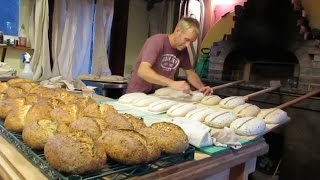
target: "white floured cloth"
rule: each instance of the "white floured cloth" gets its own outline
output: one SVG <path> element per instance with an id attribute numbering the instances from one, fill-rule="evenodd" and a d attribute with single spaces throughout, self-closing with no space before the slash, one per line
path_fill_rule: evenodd
<path id="1" fill-rule="evenodd" d="M 239 138 L 238 138 L 233 130 L 227 127 L 223 128 L 225 129 L 212 129 L 210 132 L 210 133 L 212 137 L 213 144 L 217 146 L 222 146 L 226 147 L 228 146 L 234 149 L 238 149 L 242 147 L 241 142 L 240 144 Z"/>

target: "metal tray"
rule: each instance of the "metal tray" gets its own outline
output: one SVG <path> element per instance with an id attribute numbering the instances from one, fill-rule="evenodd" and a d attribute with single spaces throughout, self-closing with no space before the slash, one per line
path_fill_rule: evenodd
<path id="1" fill-rule="evenodd" d="M 1 135 L 8 141 L 12 143 L 17 149 L 19 151 L 34 165 L 46 176 L 50 179 L 69 180 L 79 180 L 100 179 L 104 179 L 104 178 L 117 180 L 124 179 L 149 173 L 165 167 L 171 166 L 176 164 L 192 160 L 194 160 L 194 156 L 195 148 L 191 146 L 184 152 L 182 153 L 171 155 L 163 155 L 158 159 L 152 162 L 146 164 L 134 165 L 126 165 L 111 161 L 108 160 L 107 165 L 101 170 L 94 173 L 87 174 L 83 175 L 74 175 L 62 173 L 52 168 L 46 160 L 43 151 L 33 150 L 23 142 L 21 133 L 15 133 L 8 130 L 3 126 L 4 121 L 0 120 L 0 131 Z"/>

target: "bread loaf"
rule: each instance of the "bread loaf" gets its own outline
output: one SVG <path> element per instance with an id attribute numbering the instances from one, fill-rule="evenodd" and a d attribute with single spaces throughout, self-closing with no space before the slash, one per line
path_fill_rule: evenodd
<path id="1" fill-rule="evenodd" d="M 0 101 L 0 117 L 4 119 L 8 116 L 9 112 L 13 109 L 15 109 L 19 107 L 24 105 L 25 103 L 25 98 L 9 98 L 1 100 Z"/>
<path id="2" fill-rule="evenodd" d="M 129 129 L 133 130 L 134 128 L 133 124 L 124 116 L 118 113 L 111 113 L 103 120 L 105 120 L 107 124 L 107 128 L 110 129 Z"/>
<path id="3" fill-rule="evenodd" d="M 5 91 L 9 86 L 6 82 L 0 82 L 0 93 L 4 93 Z"/>
<path id="4" fill-rule="evenodd" d="M 288 120 L 289 118 L 286 112 L 280 109 L 276 108 L 268 108 L 270 109 L 265 109 L 261 110 L 259 114 L 256 116 L 262 119 L 268 124 L 280 124 Z"/>
<path id="5" fill-rule="evenodd" d="M 146 96 L 146 94 L 137 92 L 135 93 L 130 93 L 122 95 L 118 100 L 119 103 L 128 104 L 130 104 L 134 102 L 135 100 L 140 99 Z"/>
<path id="6" fill-rule="evenodd" d="M 232 97 L 228 97 L 223 99 L 219 102 L 220 107 L 223 108 L 228 109 L 232 109 L 236 107 L 237 106 L 241 105 L 245 103 L 245 101 L 242 97 L 238 96 L 230 96 Z"/>
<path id="7" fill-rule="evenodd" d="M 163 112 L 167 111 L 170 107 L 176 104 L 177 104 L 177 102 L 169 100 L 161 100 L 157 101 L 153 103 L 151 103 L 148 107 L 148 111 L 155 112 Z"/>
<path id="8" fill-rule="evenodd" d="M 82 174 L 96 171 L 102 168 L 106 163 L 107 158 L 103 146 L 94 142 L 89 136 L 82 132 L 73 132 L 75 133 L 63 134 L 58 134 L 49 139 L 44 148 L 44 153 L 47 160 L 50 165 L 55 168 L 59 171 L 67 173 L 76 174 Z"/>
<path id="9" fill-rule="evenodd" d="M 9 98 L 16 98 L 23 97 L 25 94 L 22 89 L 13 87 L 9 87 L 3 92 L 6 93 Z"/>
<path id="10" fill-rule="evenodd" d="M 137 99 L 134 100 L 132 104 L 134 106 L 141 107 L 145 107 L 151 104 L 152 103 L 160 100 L 160 98 L 153 96 L 145 96 L 145 97 Z"/>
<path id="11" fill-rule="evenodd" d="M 253 117 L 257 115 L 260 111 L 260 108 L 257 106 L 252 104 L 246 103 L 241 105 L 240 105 L 236 107 L 233 109 L 233 113 L 234 113 L 240 117 Z"/>
<path id="12" fill-rule="evenodd" d="M 165 87 L 163 88 L 157 89 L 154 93 L 155 95 L 160 96 L 169 96 L 169 93 L 170 95 L 173 91 L 173 89 L 169 87 Z"/>
<path id="13" fill-rule="evenodd" d="M 203 122 L 206 116 L 208 116 L 208 115 L 217 111 L 219 111 L 209 107 L 202 107 L 200 108 L 199 108 L 192 110 L 187 113 L 185 117 L 186 117 L 193 121 L 198 121 Z"/>
<path id="14" fill-rule="evenodd" d="M 189 111 L 196 109 L 196 105 L 191 103 L 181 103 L 174 105 L 168 109 L 167 114 L 168 116 L 175 117 L 182 117 L 186 115 Z"/>
<path id="15" fill-rule="evenodd" d="M 141 129 L 147 127 L 142 118 L 134 116 L 130 114 L 125 113 L 121 115 L 126 118 L 132 125 L 135 130 Z"/>
<path id="16" fill-rule="evenodd" d="M 150 141 L 144 136 L 132 130 L 106 130 L 103 134 L 98 140 L 98 143 L 103 145 L 108 157 L 118 162 L 125 164 L 136 164 L 145 163 L 158 158 L 160 155 L 160 150 L 158 146 L 154 143 Z"/>
<path id="17" fill-rule="evenodd" d="M 261 134 L 265 131 L 266 127 L 266 123 L 260 118 L 254 117 L 242 117 L 244 118 L 239 118 L 232 122 L 230 126 L 230 128 L 234 129 L 235 133 L 242 136 L 252 136 Z"/>
<path id="18" fill-rule="evenodd" d="M 7 82 L 9 86 L 11 86 L 17 83 L 26 82 L 34 82 L 30 79 L 20 78 L 16 78 L 8 80 L 8 82 Z"/>
<path id="19" fill-rule="evenodd" d="M 30 123 L 30 122 L 42 119 L 51 119 L 51 117 L 50 112 L 54 109 L 47 103 L 35 103 L 37 104 L 33 104 L 31 108 L 28 111 L 25 118 L 25 124 Z"/>
<path id="20" fill-rule="evenodd" d="M 183 99 L 184 101 L 195 102 L 201 101 L 205 96 L 202 92 L 196 91 L 192 91 L 191 94 L 191 96 L 187 96 L 184 98 Z"/>
<path id="21" fill-rule="evenodd" d="M 34 121 L 30 123 L 25 125 L 22 132 L 22 137 L 25 143 L 32 148 L 42 150 L 44 147 L 49 138 L 53 137 L 56 133 L 58 128 L 58 123 L 49 119 L 43 119 L 38 121 Z"/>
<path id="22" fill-rule="evenodd" d="M 84 112 L 81 110 L 77 104 L 65 104 L 67 105 L 63 105 L 58 108 L 54 108 L 50 113 L 50 118 L 60 123 L 64 123 L 64 124 L 68 125 L 78 119 L 84 116 Z"/>
<path id="23" fill-rule="evenodd" d="M 216 95 L 212 95 L 210 96 L 205 96 L 201 101 L 202 104 L 212 106 L 219 104 L 219 103 L 221 100 L 222 99 L 218 96 Z"/>
<path id="24" fill-rule="evenodd" d="M 103 119 L 107 117 L 111 114 L 117 112 L 114 108 L 113 106 L 106 104 L 99 104 L 95 103 L 87 106 L 84 110 L 84 116 L 90 117 L 101 118 Z"/>
<path id="25" fill-rule="evenodd" d="M 218 111 L 208 115 L 205 119 L 203 123 L 211 127 L 218 128 L 223 128 L 229 126 L 237 117 L 236 115 L 230 112 L 226 111 Z"/>
<path id="26" fill-rule="evenodd" d="M 27 112 L 28 114 L 29 109 L 31 109 L 32 105 L 24 105 L 16 108 L 12 109 L 8 115 L 5 120 L 4 125 L 7 129 L 16 132 L 22 132 L 25 125 L 25 119 Z"/>
<path id="27" fill-rule="evenodd" d="M 103 131 L 107 129 L 107 124 L 103 119 L 95 118 L 83 117 L 75 121 L 70 124 L 70 127 L 79 131 L 83 131 L 84 132 L 88 135 L 95 141 L 101 136 Z"/>
<path id="28" fill-rule="evenodd" d="M 180 127 L 172 123 L 164 122 L 157 122 L 159 123 L 154 123 L 149 127 L 138 130 L 138 132 L 151 139 L 158 144 L 162 152 L 169 154 L 173 154 L 178 153 L 185 151 L 188 147 L 189 146 L 188 139 L 187 135 L 184 132 Z"/>

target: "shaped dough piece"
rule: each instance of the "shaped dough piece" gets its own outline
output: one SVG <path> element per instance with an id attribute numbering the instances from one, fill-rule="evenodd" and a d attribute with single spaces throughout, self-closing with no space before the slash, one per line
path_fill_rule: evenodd
<path id="1" fill-rule="evenodd" d="M 207 116 L 212 113 L 219 111 L 209 107 L 200 107 L 202 108 L 198 108 L 191 111 L 187 113 L 185 117 L 186 117 L 192 121 L 198 121 L 203 122 L 206 116 Z"/>
<path id="2" fill-rule="evenodd" d="M 170 107 L 176 104 L 177 104 L 177 102 L 169 100 L 160 100 L 155 102 L 154 102 L 149 105 L 148 107 L 148 111 L 155 112 L 163 112 L 167 111 Z"/>
<path id="3" fill-rule="evenodd" d="M 164 87 L 166 88 L 161 88 L 156 90 L 154 94 L 158 96 L 169 96 L 169 94 L 173 92 L 173 89 L 168 87 Z"/>
<path id="4" fill-rule="evenodd" d="M 258 135 L 264 132 L 266 128 L 266 124 L 261 118 L 253 117 L 242 117 L 244 118 L 239 118 L 232 122 L 230 126 L 230 128 L 234 129 L 235 133 L 242 136 L 249 136 Z"/>
<path id="5" fill-rule="evenodd" d="M 212 95 L 210 96 L 205 96 L 201 101 L 202 104 L 212 106 L 219 104 L 219 103 L 221 100 L 222 99 L 218 96 L 216 95 Z"/>
<path id="6" fill-rule="evenodd" d="M 152 103 L 160 100 L 160 98 L 153 96 L 145 96 L 147 97 L 143 97 L 135 100 L 132 105 L 138 107 L 145 107 L 151 104 Z"/>
<path id="7" fill-rule="evenodd" d="M 132 103 L 136 100 L 146 96 L 148 96 L 144 93 L 137 92 L 135 93 L 130 93 L 122 95 L 118 100 L 119 103 L 127 104 L 131 104 Z"/>
<path id="8" fill-rule="evenodd" d="M 188 96 L 183 99 L 184 100 L 188 101 L 193 102 L 201 101 L 205 96 L 202 92 L 196 91 L 192 91 L 191 96 Z"/>
<path id="9" fill-rule="evenodd" d="M 189 111 L 196 109 L 196 105 L 191 103 L 181 103 L 174 105 L 168 109 L 167 114 L 168 115 L 172 117 L 182 117 L 186 115 Z"/>
<path id="10" fill-rule="evenodd" d="M 253 117 L 258 116 L 256 115 L 260 112 L 260 108 L 257 106 L 252 104 L 246 103 L 241 105 L 240 105 L 236 107 L 233 109 L 233 113 L 234 113 L 240 117 Z"/>
<path id="11" fill-rule="evenodd" d="M 218 128 L 223 128 L 229 126 L 233 121 L 237 119 L 237 117 L 234 113 L 222 110 L 221 110 L 214 113 L 208 115 L 205 119 L 203 123 L 211 127 Z"/>
<path id="12" fill-rule="evenodd" d="M 280 124 L 288 120 L 289 118 L 286 112 L 280 109 L 276 108 L 268 108 L 270 109 L 265 109 L 261 110 L 259 114 L 256 116 L 262 119 L 268 124 Z"/>
<path id="13" fill-rule="evenodd" d="M 219 104 L 221 108 L 230 109 L 232 109 L 236 107 L 237 106 L 241 105 L 245 103 L 245 101 L 242 97 L 238 96 L 230 96 L 232 97 L 228 97 L 221 100 Z"/>

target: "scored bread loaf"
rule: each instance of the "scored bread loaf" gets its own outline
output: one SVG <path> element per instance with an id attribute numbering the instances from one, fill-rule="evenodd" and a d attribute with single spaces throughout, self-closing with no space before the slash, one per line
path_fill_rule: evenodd
<path id="1" fill-rule="evenodd" d="M 9 86 L 11 86 L 17 83 L 26 82 L 34 82 L 30 79 L 22 78 L 16 78 L 8 80 L 8 82 L 7 82 Z"/>
<path id="2" fill-rule="evenodd" d="M 145 107 L 151 104 L 152 103 L 160 100 L 160 98 L 154 96 L 150 96 L 146 95 L 145 97 L 136 99 L 133 101 L 132 105 L 138 107 Z"/>
<path id="3" fill-rule="evenodd" d="M 4 125 L 7 129 L 16 132 L 22 132 L 25 125 L 25 119 L 27 112 L 28 114 L 29 109 L 31 109 L 32 105 L 23 105 L 16 108 L 12 109 L 8 115 L 5 120 Z"/>
<path id="4" fill-rule="evenodd" d="M 95 141 L 101 136 L 103 131 L 107 129 L 107 122 L 102 119 L 89 117 L 83 117 L 75 121 L 70 124 L 70 128 L 85 132 L 88 135 Z"/>
<path id="5" fill-rule="evenodd" d="M 231 129 L 234 129 L 235 133 L 242 136 L 250 136 L 259 135 L 265 132 L 266 127 L 266 123 L 260 118 L 254 117 L 241 117 L 243 118 L 239 118 L 233 121 L 230 126 Z"/>
<path id="6" fill-rule="evenodd" d="M 84 112 L 81 110 L 77 104 L 64 104 L 58 108 L 54 108 L 50 113 L 51 118 L 56 121 L 60 123 L 62 123 L 68 125 L 78 119 L 82 117 L 83 117 Z"/>
<path id="7" fill-rule="evenodd" d="M 205 96 L 202 92 L 196 91 L 192 91 L 190 96 L 185 96 L 187 97 L 183 98 L 184 101 L 195 102 L 201 101 Z"/>
<path id="8" fill-rule="evenodd" d="M 0 93 L 4 93 L 7 88 L 9 87 L 8 83 L 4 82 L 0 82 Z"/>
<path id="9" fill-rule="evenodd" d="M 44 149 L 44 153 L 47 160 L 50 165 L 55 168 L 59 171 L 67 173 L 76 174 L 82 174 L 96 171 L 102 168 L 106 163 L 107 157 L 103 146 L 99 144 L 94 142 L 88 135 L 82 132 L 74 132 L 70 133 L 57 134 L 49 139 L 45 145 Z"/>
<path id="10" fill-rule="evenodd" d="M 47 103 L 36 103 L 32 105 L 32 106 L 27 113 L 25 119 L 25 124 L 30 123 L 30 122 L 42 119 L 50 119 L 51 117 L 50 112 L 51 112 L 53 108 Z"/>
<path id="11" fill-rule="evenodd" d="M 9 87 L 3 92 L 6 93 L 9 98 L 14 98 L 23 97 L 25 94 L 21 88 L 11 87 Z"/>
<path id="12" fill-rule="evenodd" d="M 134 128 L 133 124 L 124 116 L 123 115 L 116 112 L 115 113 L 111 113 L 105 118 L 103 119 L 105 120 L 107 124 L 107 128 L 110 129 L 129 129 L 133 130 Z"/>
<path id="13" fill-rule="evenodd" d="M 9 112 L 13 109 L 15 109 L 19 107 L 24 105 L 25 103 L 25 98 L 9 98 L 1 100 L 0 101 L 0 117 L 4 119 L 8 116 Z"/>
<path id="14" fill-rule="evenodd" d="M 53 137 L 57 132 L 58 127 L 58 123 L 49 119 L 41 119 L 43 120 L 34 121 L 30 123 L 25 125 L 22 132 L 22 137 L 25 143 L 32 148 L 42 150 L 44 147 L 49 138 Z"/>
<path id="15" fill-rule="evenodd" d="M 138 130 L 138 132 L 151 139 L 158 144 L 162 152 L 169 154 L 174 154 L 179 153 L 184 151 L 188 148 L 189 144 L 188 142 L 188 138 L 184 131 L 178 126 L 172 123 L 166 122 L 157 122 L 159 123 L 154 123 L 149 127 Z"/>
<path id="16" fill-rule="evenodd" d="M 280 124 L 287 121 L 289 118 L 286 112 L 280 109 L 276 108 L 268 108 L 270 109 L 265 109 L 261 110 L 259 114 L 256 116 L 262 119 L 268 124 Z"/>
<path id="17" fill-rule="evenodd" d="M 95 103 L 88 105 L 84 110 L 84 111 L 83 115 L 88 117 L 92 117 L 101 118 L 103 119 L 107 117 L 111 114 L 117 112 L 115 108 L 113 106 L 106 104 L 100 104 Z"/>
<path id="18" fill-rule="evenodd" d="M 208 115 L 203 122 L 205 124 L 211 127 L 217 128 L 221 128 L 228 127 L 233 121 L 237 119 L 237 116 L 233 113 L 227 111 L 219 110 L 221 111 L 217 111 Z"/>
<path id="19" fill-rule="evenodd" d="M 136 93 L 128 93 L 121 96 L 118 100 L 119 103 L 128 104 L 130 104 L 134 102 L 135 100 L 143 98 L 148 95 L 144 94 L 146 93 L 134 92 Z"/>
<path id="20" fill-rule="evenodd" d="M 191 120 L 194 121 L 198 121 L 203 122 L 206 116 L 208 116 L 208 115 L 217 111 L 218 111 L 218 110 L 208 107 L 203 107 L 199 108 L 192 110 L 191 111 L 187 113 L 185 117 L 186 117 Z"/>
<path id="21" fill-rule="evenodd" d="M 234 113 L 240 117 L 253 117 L 257 115 L 260 111 L 260 108 L 257 106 L 252 104 L 246 103 L 241 105 L 240 105 L 236 107 L 233 109 L 233 113 Z"/>
<path id="22" fill-rule="evenodd" d="M 148 107 L 148 111 L 155 112 L 163 112 L 167 111 L 170 107 L 176 104 L 177 104 L 177 102 L 169 100 L 160 100 L 155 102 L 154 102 L 149 105 Z"/>
<path id="23" fill-rule="evenodd" d="M 154 92 L 155 95 L 160 96 L 169 96 L 169 94 L 173 92 L 173 89 L 169 87 L 166 87 L 158 89 Z"/>
<path id="24" fill-rule="evenodd" d="M 120 114 L 124 117 L 132 124 L 133 128 L 134 129 L 136 130 L 141 129 L 147 127 L 142 118 L 141 117 L 137 117 L 130 114 L 124 113 L 125 114 Z"/>
<path id="25" fill-rule="evenodd" d="M 108 157 L 118 162 L 125 164 L 136 164 L 145 163 L 157 159 L 160 155 L 161 151 L 157 144 L 135 131 L 131 130 L 110 130 L 105 131 L 102 136 L 98 139 L 97 143 L 103 145 Z"/>
<path id="26" fill-rule="evenodd" d="M 221 98 L 219 96 L 215 95 L 211 95 L 209 96 L 205 96 L 201 101 L 202 104 L 212 106 L 219 104 L 219 103 L 221 100 Z"/>
<path id="27" fill-rule="evenodd" d="M 228 109 L 232 109 L 236 107 L 237 106 L 241 105 L 245 103 L 245 101 L 242 97 L 238 96 L 230 96 L 232 97 L 228 97 L 223 99 L 219 102 L 220 107 L 223 108 Z"/>
<path id="28" fill-rule="evenodd" d="M 196 105 L 191 103 L 180 103 L 176 104 L 171 107 L 167 110 L 167 115 L 173 117 L 182 117 L 186 115 L 189 111 L 196 109 Z"/>

